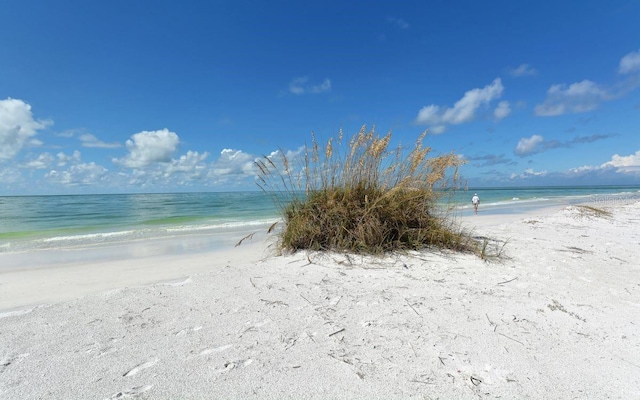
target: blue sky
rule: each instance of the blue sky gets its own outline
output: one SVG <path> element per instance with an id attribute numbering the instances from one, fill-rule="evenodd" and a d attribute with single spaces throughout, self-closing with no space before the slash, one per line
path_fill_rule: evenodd
<path id="1" fill-rule="evenodd" d="M 430 133 L 425 141 L 436 154 L 453 151 L 468 160 L 461 173 L 472 186 L 640 184 L 640 2 L 624 0 L 567 2 L 549 1 L 417 1 L 413 2 L 343 1 L 309 2 L 279 1 L 66 1 L 0 1 L 0 195 L 88 193 L 255 190 L 253 159 L 280 150 L 294 152 L 310 140 L 312 130 L 323 142 L 343 128 L 346 134 L 356 133 L 362 124 L 374 125 L 380 134 L 392 131 L 392 145 L 411 144 L 427 128 Z"/>

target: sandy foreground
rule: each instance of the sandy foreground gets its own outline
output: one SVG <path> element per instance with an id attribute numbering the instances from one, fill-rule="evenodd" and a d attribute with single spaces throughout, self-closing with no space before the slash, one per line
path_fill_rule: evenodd
<path id="1" fill-rule="evenodd" d="M 149 255 L 113 259 L 79 260 L 47 268 L 32 268 L 0 272 L 0 399 L 105 399 L 128 398 L 169 399 L 242 398 L 270 399 L 389 398 L 449 399 L 629 399 L 640 397 L 640 203 L 606 207 L 614 214 L 610 217 L 587 215 L 574 206 L 515 215 L 465 217 L 463 221 L 477 236 L 491 238 L 488 249 L 504 248 L 503 258 L 487 262 L 473 255 L 433 252 L 424 252 L 378 258 L 325 254 L 270 255 L 269 240 L 259 235 L 230 250 L 158 257 Z"/>

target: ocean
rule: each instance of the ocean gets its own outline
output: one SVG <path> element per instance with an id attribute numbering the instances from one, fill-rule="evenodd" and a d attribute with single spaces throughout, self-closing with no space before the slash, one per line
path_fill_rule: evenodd
<path id="1" fill-rule="evenodd" d="M 221 237 L 238 237 L 268 227 L 280 219 L 279 209 L 271 195 L 257 191 L 252 192 L 139 194 L 20 196 L 0 197 L 0 254 L 49 249 L 64 249 L 122 243 L 147 239 L 168 239 L 193 235 Z M 591 186 L 586 187 L 472 188 L 466 191 L 458 191 L 453 196 L 445 198 L 448 208 L 460 215 L 466 215 L 472 213 L 471 196 L 477 192 L 481 200 L 480 213 L 518 213 L 537 208 L 556 205 L 583 203 L 603 206 L 640 200 L 640 186 Z"/>

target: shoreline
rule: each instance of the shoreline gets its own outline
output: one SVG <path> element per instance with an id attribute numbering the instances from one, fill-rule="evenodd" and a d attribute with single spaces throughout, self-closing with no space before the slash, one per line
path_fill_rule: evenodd
<path id="1" fill-rule="evenodd" d="M 271 256 L 265 239 L 256 237 L 229 251 L 155 258 L 109 264 L 123 268 L 124 280 L 154 271 L 167 270 L 169 275 L 152 284 L 119 283 L 120 287 L 81 294 L 65 287 L 71 298 L 7 314 L 0 319 L 0 397 L 28 399 L 45 398 L 99 399 L 118 398 L 405 398 L 425 396 L 447 398 L 635 398 L 640 396 L 640 334 L 636 326 L 640 315 L 640 287 L 639 246 L 640 201 L 632 204 L 605 207 L 612 215 L 589 214 L 574 206 L 540 210 L 527 214 L 482 215 L 462 218 L 462 223 L 480 234 L 507 243 L 503 259 L 487 262 L 474 255 L 435 251 L 409 252 L 379 258 L 323 253 Z M 95 268 L 104 272 L 89 276 L 96 280 L 117 278 L 110 268 Z M 25 288 L 38 283 L 36 276 L 46 268 L 25 279 Z M 74 286 L 68 275 L 58 283 Z M 68 268 L 52 268 L 64 276 Z"/>
<path id="2" fill-rule="evenodd" d="M 83 219 L 76 221 L 66 196 L 61 196 L 53 203 L 34 200 L 26 209 L 36 208 L 44 220 L 58 221 L 54 223 L 34 223 L 30 216 L 22 216 L 6 211 L 14 207 L 21 207 L 21 202 L 11 198 L 3 198 L 7 201 L 4 218 L 0 221 L 0 255 L 39 251 L 84 248 L 97 248 L 108 245 L 125 245 L 130 242 L 151 241 L 163 239 L 181 241 L 188 237 L 203 236 L 203 237 L 254 231 L 278 221 L 281 217 L 274 205 L 265 205 L 264 201 L 270 203 L 273 199 L 269 196 L 255 192 L 244 192 L 245 200 L 253 202 L 249 208 L 258 207 L 262 211 L 255 213 L 230 208 L 229 197 L 232 193 L 223 193 L 219 199 L 217 193 L 202 193 L 196 194 L 203 204 L 186 205 L 186 210 L 178 212 L 167 202 L 166 195 L 158 194 L 156 199 L 146 199 L 147 202 L 156 201 L 164 208 L 132 217 L 122 205 L 114 206 L 109 199 L 98 199 L 91 195 L 86 196 L 90 204 L 84 212 L 89 215 L 96 215 L 97 220 Z M 624 204 L 640 200 L 640 187 L 603 186 L 605 187 L 592 187 L 560 188 L 566 190 L 559 196 L 555 188 L 488 188 L 480 191 L 482 213 L 499 214 L 520 214 L 551 207 L 579 204 L 590 204 L 598 207 Z M 473 215 L 469 192 L 458 191 L 451 197 L 445 196 L 439 207 L 462 216 Z M 105 208 L 110 210 L 120 222 L 116 224 L 110 214 L 103 214 L 96 204 L 101 201 Z M 72 202 L 74 208 L 84 206 L 80 196 Z M 230 217 L 221 219 L 218 213 L 223 207 Z M 209 241 L 208 246 L 220 247 L 219 243 Z M 186 199 L 176 198 L 175 202 L 184 203 Z M 124 195 L 113 195 L 119 202 Z M 203 212 L 204 204 L 211 208 Z M 214 201 L 227 202 L 224 206 Z M 15 232 L 15 226 L 23 226 Z M 58 209 L 66 210 L 59 215 Z M 24 224 L 23 218 L 30 222 Z M 74 220 L 70 224 L 67 219 Z"/>
<path id="3" fill-rule="evenodd" d="M 10 253 L 0 253 L 0 277 L 4 283 L 0 287 L 0 314 L 19 311 L 23 309 L 43 306 L 77 297 L 125 287 L 141 286 L 184 278 L 196 274 L 207 273 L 234 262 L 255 262 L 274 255 L 270 247 L 276 237 L 266 235 L 267 225 L 258 228 L 209 234 L 194 234 L 182 236 L 143 239 L 120 243 L 111 243 L 65 248 L 43 249 Z M 452 220 L 473 231 L 550 213 L 560 210 L 562 205 L 547 205 L 528 209 L 524 212 L 505 212 L 498 207 L 481 208 L 478 215 L 463 213 L 453 216 Z M 253 235 L 236 247 L 237 242 L 249 235 Z"/>
<path id="4" fill-rule="evenodd" d="M 214 233 L 140 239 L 123 243 L 117 242 L 64 248 L 42 249 L 9 253 L 0 253 L 0 277 L 4 283 L 0 287 L 0 315 L 34 307 L 46 306 L 58 302 L 122 287 L 141 286 L 184 278 L 196 274 L 207 273 L 233 262 L 255 262 L 275 255 L 271 247 L 276 237 L 267 235 L 267 225 L 257 226 L 250 225 L 251 229 L 238 229 Z M 471 209 L 451 213 L 451 220 L 472 232 L 483 231 L 491 234 L 497 226 L 555 213 L 573 205 L 589 205 L 593 203 L 562 203 L 556 204 L 544 204 L 536 203 L 531 207 L 516 209 L 511 205 L 481 206 L 476 216 Z M 615 203 L 614 208 L 632 203 Z M 235 246 L 242 239 L 242 245 Z"/>

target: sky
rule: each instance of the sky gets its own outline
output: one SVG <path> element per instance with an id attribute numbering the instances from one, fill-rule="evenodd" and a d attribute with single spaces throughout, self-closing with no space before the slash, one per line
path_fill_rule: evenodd
<path id="1" fill-rule="evenodd" d="M 391 146 L 410 146 L 427 129 L 426 143 L 436 155 L 454 152 L 467 161 L 460 171 L 470 187 L 640 184 L 640 2 L 634 0 L 532 1 L 283 1 L 172 1 L 0 0 L 0 195 L 256 190 L 254 159 L 280 151 L 294 154 L 311 141 L 311 131 L 322 143 L 343 130 L 349 136 L 365 125 L 382 135 L 392 132 Z"/>

